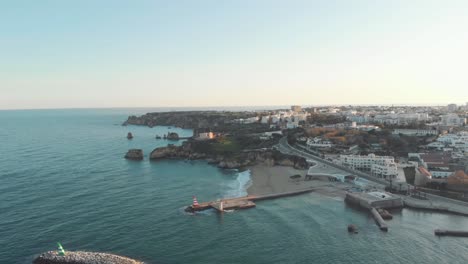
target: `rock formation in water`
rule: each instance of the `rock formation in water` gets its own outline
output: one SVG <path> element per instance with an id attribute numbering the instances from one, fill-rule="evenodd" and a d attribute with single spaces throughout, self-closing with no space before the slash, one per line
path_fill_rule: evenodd
<path id="1" fill-rule="evenodd" d="M 169 132 L 166 138 L 169 140 L 179 140 L 179 135 L 177 133 L 173 132 Z"/>
<path id="2" fill-rule="evenodd" d="M 125 257 L 104 253 L 100 253 L 77 251 L 69 251 L 63 256 L 59 255 L 56 251 L 49 251 L 38 256 L 33 262 L 33 264 L 143 264 L 143 262 L 138 261 Z"/>
<path id="3" fill-rule="evenodd" d="M 132 139 L 133 137 L 132 133 L 130 132 L 128 132 L 127 137 L 127 139 Z"/>
<path id="4" fill-rule="evenodd" d="M 143 150 L 141 149 L 129 149 L 125 156 L 126 159 L 137 160 L 143 160 L 144 156 L 143 155 Z"/>

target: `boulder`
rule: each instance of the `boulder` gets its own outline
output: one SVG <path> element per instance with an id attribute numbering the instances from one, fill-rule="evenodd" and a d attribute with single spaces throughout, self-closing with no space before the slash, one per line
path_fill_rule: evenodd
<path id="1" fill-rule="evenodd" d="M 169 132 L 166 138 L 169 140 L 179 140 L 179 135 L 177 133 L 173 132 Z"/>
<path id="2" fill-rule="evenodd" d="M 348 232 L 353 233 L 358 233 L 358 229 L 356 225 L 352 224 L 349 224 L 347 228 L 348 230 Z"/>
<path id="3" fill-rule="evenodd" d="M 143 150 L 141 149 L 129 149 L 125 156 L 126 159 L 137 160 L 143 160 L 144 156 L 143 155 Z"/>
<path id="4" fill-rule="evenodd" d="M 133 137 L 132 133 L 130 132 L 128 132 L 127 137 L 127 139 L 132 139 Z"/>

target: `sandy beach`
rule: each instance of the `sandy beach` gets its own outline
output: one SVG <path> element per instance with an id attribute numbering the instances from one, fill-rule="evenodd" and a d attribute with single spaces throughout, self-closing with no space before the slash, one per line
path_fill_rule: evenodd
<path id="1" fill-rule="evenodd" d="M 272 166 L 256 165 L 249 168 L 251 172 L 252 184 L 247 191 L 249 195 L 262 195 L 280 193 L 303 190 L 310 189 L 314 189 L 314 191 L 325 195 L 344 197 L 347 188 L 351 187 L 351 185 L 346 183 L 332 182 L 325 180 L 304 180 L 308 170 L 298 170 L 291 167 L 281 166 Z M 300 178 L 290 178 L 294 175 L 300 175 Z"/>

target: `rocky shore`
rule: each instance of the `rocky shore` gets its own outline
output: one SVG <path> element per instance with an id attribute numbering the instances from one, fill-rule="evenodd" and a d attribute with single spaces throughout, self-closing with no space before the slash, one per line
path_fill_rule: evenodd
<path id="1" fill-rule="evenodd" d="M 200 144 L 208 144 L 204 142 L 186 141 L 180 146 L 171 145 L 154 149 L 150 155 L 150 160 L 173 159 L 207 160 L 210 164 L 214 164 L 221 168 L 231 169 L 257 165 L 275 166 L 275 165 L 292 167 L 298 169 L 304 169 L 308 168 L 308 164 L 304 158 L 296 156 L 284 154 L 278 151 L 270 149 L 252 150 L 245 150 L 234 153 L 228 153 L 204 151 Z"/>
<path id="2" fill-rule="evenodd" d="M 43 253 L 34 260 L 32 264 L 144 264 L 142 262 L 125 257 L 105 253 L 101 253 L 78 251 L 69 251 L 63 256 L 59 255 L 56 251 L 48 251 L 50 252 Z"/>

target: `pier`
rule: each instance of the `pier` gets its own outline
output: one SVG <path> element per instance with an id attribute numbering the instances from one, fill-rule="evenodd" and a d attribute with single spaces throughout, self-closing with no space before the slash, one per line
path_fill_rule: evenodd
<path id="1" fill-rule="evenodd" d="M 253 202 L 256 201 L 265 200 L 298 195 L 308 193 L 313 191 L 313 189 L 308 189 L 304 190 L 274 194 L 260 195 L 261 196 L 252 195 L 236 198 L 221 199 L 214 201 L 199 203 L 188 206 L 185 210 L 189 212 L 201 211 L 211 209 L 215 209 L 219 212 L 224 212 L 225 210 L 242 209 L 246 209 L 255 207 L 257 205 Z"/>

